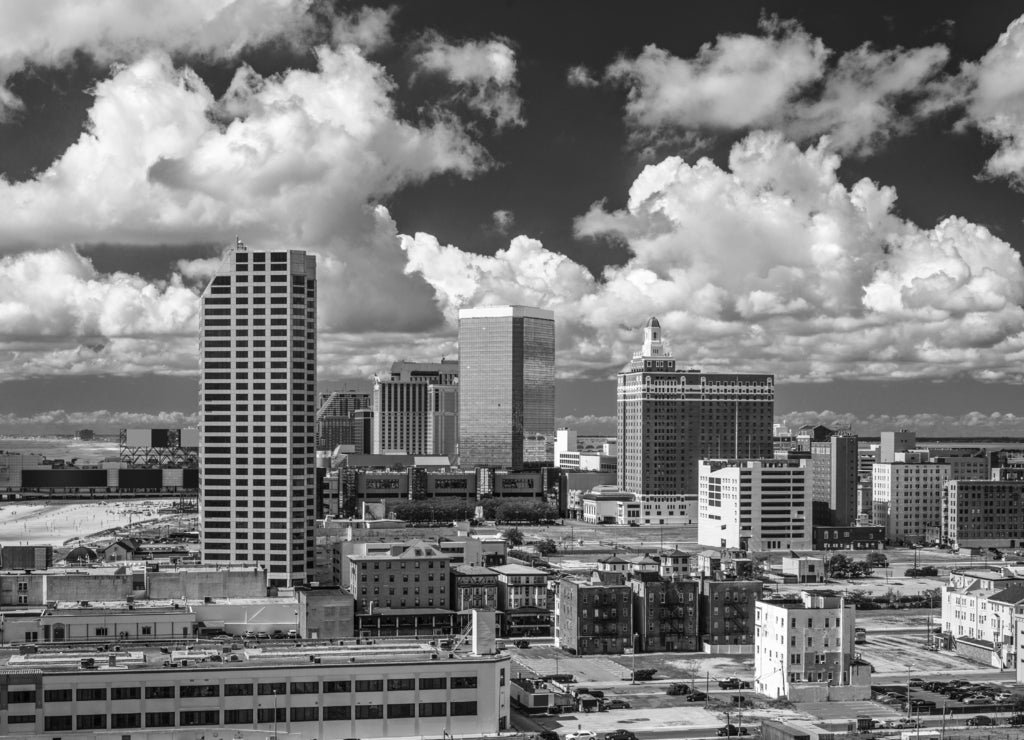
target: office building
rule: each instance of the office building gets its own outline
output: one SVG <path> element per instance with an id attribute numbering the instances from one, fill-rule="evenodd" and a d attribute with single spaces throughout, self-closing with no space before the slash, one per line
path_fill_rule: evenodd
<path id="1" fill-rule="evenodd" d="M 793 701 L 819 701 L 870 698 L 870 666 L 856 661 L 854 638 L 856 610 L 837 591 L 803 591 L 799 597 L 756 601 L 754 690 L 771 698 L 787 697 Z"/>
<path id="2" fill-rule="evenodd" d="M 320 395 L 320 402 L 315 418 L 316 450 L 333 451 L 338 445 L 355 445 L 356 423 L 354 412 L 370 408 L 370 395 L 365 393 L 350 390 L 348 391 L 336 391 Z"/>
<path id="3" fill-rule="evenodd" d="M 950 466 L 945 464 L 925 462 L 926 453 L 908 452 L 894 453 L 898 461 L 873 464 L 873 483 L 872 490 L 873 524 L 886 527 L 886 539 L 893 543 L 922 542 L 934 531 L 936 541 L 941 530 L 943 487 L 949 479 Z"/>
<path id="4" fill-rule="evenodd" d="M 771 550 L 810 549 L 812 545 L 811 494 L 806 477 L 805 461 L 770 459 L 766 460 L 704 460 L 700 464 L 698 542 L 705 547 L 725 547 L 756 551 Z"/>
<path id="5" fill-rule="evenodd" d="M 942 542 L 956 548 L 1016 548 L 1024 545 L 1024 480 L 948 480 L 943 489 L 941 517 L 942 529 L 941 536 Z"/>
<path id="6" fill-rule="evenodd" d="M 455 455 L 457 439 L 458 395 L 457 387 L 459 363 L 443 360 L 439 363 L 395 362 L 388 377 L 375 376 L 372 398 L 372 454 L 427 455 Z"/>
<path id="7" fill-rule="evenodd" d="M 554 437 L 555 324 L 553 311 L 522 306 L 492 306 L 459 310 L 460 377 L 459 382 L 459 459 L 463 467 L 521 468 L 526 460 L 525 441 L 528 436 Z"/>
<path id="8" fill-rule="evenodd" d="M 663 336 L 658 318 L 651 317 L 644 328 L 642 347 L 617 377 L 617 481 L 620 488 L 638 494 L 642 503 L 642 524 L 688 523 L 697 520 L 698 460 L 713 457 L 771 457 L 774 404 L 774 376 L 706 373 L 691 369 L 680 370 Z"/>
<path id="9" fill-rule="evenodd" d="M 251 251 L 240 245 L 227 253 L 218 271 L 202 295 L 200 399 L 200 517 L 203 560 L 209 563 L 241 561 L 258 563 L 268 568 L 271 586 L 302 585 L 313 566 L 316 479 L 314 437 L 316 366 L 316 258 L 301 251 Z"/>
<path id="10" fill-rule="evenodd" d="M 836 433 L 824 440 L 810 442 L 812 496 L 814 508 L 814 525 L 848 526 L 858 521 L 858 468 L 859 460 L 857 435 Z"/>

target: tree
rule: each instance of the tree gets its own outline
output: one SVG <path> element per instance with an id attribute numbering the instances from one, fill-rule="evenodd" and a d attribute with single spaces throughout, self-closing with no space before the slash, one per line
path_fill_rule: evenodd
<path id="1" fill-rule="evenodd" d="M 852 571 L 854 563 L 848 556 L 838 553 L 832 556 L 828 562 L 828 573 L 830 577 L 841 578 L 848 577 Z"/>
<path id="2" fill-rule="evenodd" d="M 557 545 L 553 539 L 544 539 L 536 543 L 536 548 L 539 554 L 543 556 L 549 556 L 557 552 Z"/>
<path id="3" fill-rule="evenodd" d="M 865 561 L 872 569 L 879 568 L 884 568 L 888 567 L 888 561 L 887 556 L 883 553 L 878 551 L 874 551 L 867 554 Z"/>
<path id="4" fill-rule="evenodd" d="M 513 527 L 505 530 L 503 534 L 509 546 L 514 547 L 522 546 L 525 540 L 523 533 L 517 527 Z"/>

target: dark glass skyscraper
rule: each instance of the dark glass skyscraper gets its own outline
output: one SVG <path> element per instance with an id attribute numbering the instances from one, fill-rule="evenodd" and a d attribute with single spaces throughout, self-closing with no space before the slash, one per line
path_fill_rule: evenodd
<path id="1" fill-rule="evenodd" d="M 462 466 L 521 468 L 524 462 L 524 437 L 540 434 L 550 437 L 554 434 L 554 356 L 555 332 L 553 311 L 521 306 L 495 306 L 459 310 L 460 377 L 459 382 L 459 455 Z"/>

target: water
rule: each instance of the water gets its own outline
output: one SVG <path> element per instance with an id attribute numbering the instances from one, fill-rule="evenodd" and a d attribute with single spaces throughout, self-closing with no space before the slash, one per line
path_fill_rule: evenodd
<path id="1" fill-rule="evenodd" d="M 119 445 L 116 437 L 98 438 L 88 441 L 84 441 L 69 437 L 26 437 L 0 436 L 0 452 L 10 452 L 19 453 L 39 459 L 62 459 L 69 461 L 73 458 L 77 458 L 77 464 L 99 463 L 106 458 L 117 458 L 119 454 Z M 25 464 L 36 464 L 35 460 L 25 459 Z"/>

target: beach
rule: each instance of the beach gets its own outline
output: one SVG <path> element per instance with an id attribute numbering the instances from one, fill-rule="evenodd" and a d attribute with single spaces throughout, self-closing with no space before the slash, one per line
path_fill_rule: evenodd
<path id="1" fill-rule="evenodd" d="M 0 504 L 0 546 L 27 544 L 48 544 L 58 547 L 79 539 L 86 541 L 98 534 L 113 529 L 125 529 L 130 525 L 135 526 L 145 523 L 150 527 L 155 519 L 166 519 L 169 525 L 176 515 L 163 511 L 173 503 L 169 499 L 150 500 L 134 500 L 120 501 L 49 503 L 20 503 Z"/>

